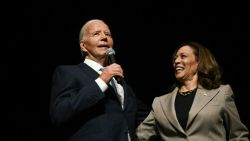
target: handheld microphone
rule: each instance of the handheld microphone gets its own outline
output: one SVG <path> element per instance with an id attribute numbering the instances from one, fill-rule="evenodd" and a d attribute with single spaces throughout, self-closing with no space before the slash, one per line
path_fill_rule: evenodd
<path id="1" fill-rule="evenodd" d="M 114 49 L 110 48 L 108 50 L 107 48 L 106 54 L 108 57 L 109 64 L 111 64 L 116 63 L 115 56 L 114 58 L 115 53 Z M 116 80 L 119 84 L 123 84 L 121 83 L 122 81 L 122 77 L 118 76 L 114 76 Z"/>

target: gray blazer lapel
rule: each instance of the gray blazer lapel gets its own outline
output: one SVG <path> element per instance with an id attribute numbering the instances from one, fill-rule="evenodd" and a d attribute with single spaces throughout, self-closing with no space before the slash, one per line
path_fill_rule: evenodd
<path id="1" fill-rule="evenodd" d="M 215 96 L 217 95 L 219 91 L 218 89 L 214 90 L 212 90 L 208 91 L 203 88 L 201 87 L 202 86 L 198 87 L 195 98 L 194 99 L 192 106 L 189 113 L 187 125 L 187 129 L 189 127 L 192 121 L 201 109 L 202 110 L 214 97 Z"/>
<path id="2" fill-rule="evenodd" d="M 183 129 L 179 123 L 176 115 L 175 106 L 175 102 L 176 96 L 178 89 L 179 88 L 175 88 L 172 92 L 168 94 L 163 98 L 160 101 L 163 111 L 165 116 L 172 125 L 173 126 L 178 130 L 183 133 L 185 133 Z"/>

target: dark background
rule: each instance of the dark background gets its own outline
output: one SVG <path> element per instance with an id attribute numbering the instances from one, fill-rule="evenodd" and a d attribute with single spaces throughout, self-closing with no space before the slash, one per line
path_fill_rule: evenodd
<path id="1" fill-rule="evenodd" d="M 21 16 L 17 18 L 13 13 L 14 20 L 10 20 L 15 37 L 12 32 L 8 34 L 10 38 L 8 41 L 22 52 L 17 54 L 22 57 L 16 59 L 16 62 L 21 62 L 21 66 L 18 70 L 19 77 L 20 82 L 12 87 L 11 91 L 16 90 L 23 90 L 24 93 L 17 93 L 15 111 L 8 111 L 10 122 L 15 123 L 15 135 L 20 140 L 35 141 L 39 140 L 43 141 L 52 140 L 56 141 L 58 138 L 58 133 L 55 127 L 51 123 L 48 115 L 50 95 L 50 83 L 53 70 L 57 65 L 68 64 L 77 64 L 81 61 L 78 42 L 78 36 L 81 26 L 88 20 L 94 18 L 99 18 L 104 20 L 110 27 L 114 41 L 114 48 L 116 52 L 116 60 L 124 68 L 125 78 L 137 94 L 138 98 L 142 99 L 149 107 L 154 97 L 165 94 L 174 80 L 171 61 L 172 53 L 180 43 L 188 41 L 197 41 L 210 49 L 223 69 L 224 73 L 222 78 L 225 83 L 229 83 L 233 89 L 236 96 L 235 99 L 242 121 L 250 128 L 250 114 L 248 98 L 250 85 L 249 66 L 250 55 L 249 51 L 249 13 L 246 3 L 237 2 L 199 2 L 201 3 L 175 1 L 176 2 L 158 2 L 151 0 L 145 2 L 123 1 L 125 2 L 111 1 L 84 1 L 32 2 L 32 9 L 19 8 L 16 14 Z M 13 136 L 13 134 L 6 136 L 10 140 Z M 10 130 L 13 133 L 12 127 Z"/>

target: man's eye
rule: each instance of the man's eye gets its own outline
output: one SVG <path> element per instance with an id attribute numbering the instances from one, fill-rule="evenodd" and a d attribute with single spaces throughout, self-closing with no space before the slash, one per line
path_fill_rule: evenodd
<path id="1" fill-rule="evenodd" d="M 101 33 L 98 32 L 96 32 L 92 35 L 99 35 Z"/>

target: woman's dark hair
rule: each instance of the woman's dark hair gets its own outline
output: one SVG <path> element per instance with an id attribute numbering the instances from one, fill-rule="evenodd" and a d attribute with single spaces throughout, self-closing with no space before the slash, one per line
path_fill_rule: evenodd
<path id="1" fill-rule="evenodd" d="M 188 46 L 191 47 L 198 63 L 198 83 L 203 87 L 207 89 L 214 89 L 219 87 L 221 83 L 221 79 L 222 71 L 214 56 L 209 49 L 198 43 L 193 41 L 191 42 L 183 43 L 179 46 L 178 46 L 174 52 L 173 57 L 173 59 L 179 49 L 184 46 Z"/>

